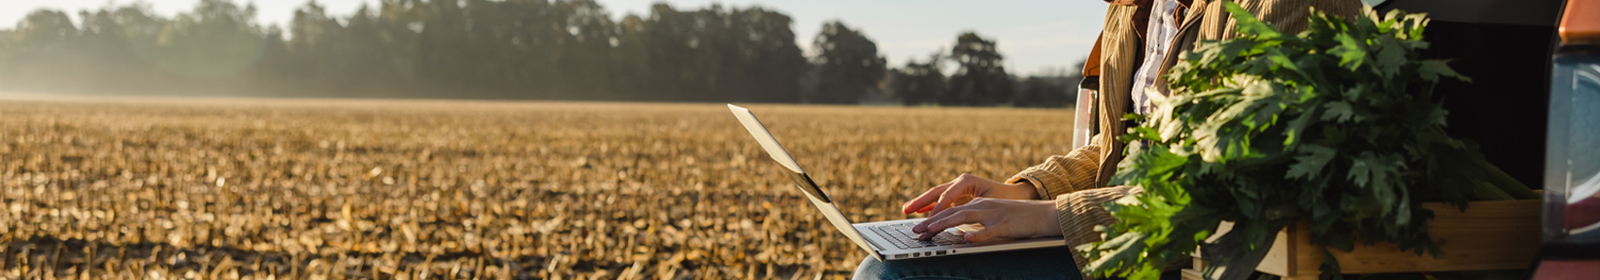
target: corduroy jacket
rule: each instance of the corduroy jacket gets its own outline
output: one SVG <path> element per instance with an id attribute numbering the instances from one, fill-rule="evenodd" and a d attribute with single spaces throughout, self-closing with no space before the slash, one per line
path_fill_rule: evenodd
<path id="1" fill-rule="evenodd" d="M 1099 96 L 1093 106 L 1096 129 L 1090 143 L 1065 155 L 1052 156 L 1040 164 L 1029 168 L 1008 179 L 1007 183 L 1030 182 L 1042 198 L 1054 198 L 1059 223 L 1068 245 L 1073 247 L 1102 240 L 1102 234 L 1092 230 L 1097 225 L 1110 225 L 1117 222 L 1102 205 L 1143 191 L 1138 186 L 1108 186 L 1117 164 L 1122 161 L 1125 145 L 1116 139 L 1128 129 L 1121 118 L 1127 112 L 1131 98 L 1133 76 L 1142 59 L 1162 59 L 1160 73 L 1166 73 L 1177 61 L 1182 53 L 1192 49 L 1196 42 L 1231 39 L 1240 35 L 1233 29 L 1236 25 L 1219 0 L 1187 0 L 1187 12 L 1180 15 L 1178 29 L 1168 53 L 1161 57 L 1140 58 L 1142 49 L 1141 31 L 1149 10 L 1141 11 L 1139 3 L 1149 0 L 1110 0 L 1103 31 L 1090 58 L 1089 67 L 1097 69 L 1099 76 Z M 1360 16 L 1363 4 L 1358 0 L 1246 0 L 1236 2 L 1261 20 L 1286 33 L 1297 33 L 1307 28 L 1313 8 L 1318 11 L 1350 19 Z M 1087 262 L 1080 253 L 1073 256 L 1074 264 L 1081 270 Z M 1167 81 L 1157 80 L 1156 88 L 1167 89 Z M 1088 280 L 1096 277 L 1084 275 Z"/>

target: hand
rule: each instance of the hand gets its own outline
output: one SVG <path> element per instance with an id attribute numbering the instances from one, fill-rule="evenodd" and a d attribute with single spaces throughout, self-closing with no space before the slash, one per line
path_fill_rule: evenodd
<path id="1" fill-rule="evenodd" d="M 1024 181 L 1017 184 L 1006 184 L 970 174 L 965 173 L 950 182 L 935 187 L 903 205 L 904 214 L 932 212 L 930 214 L 937 214 L 948 208 L 967 203 L 976 198 L 1023 199 L 1039 199 L 1038 195 L 1031 183 Z"/>
<path id="2" fill-rule="evenodd" d="M 944 212 L 935 214 L 912 228 L 913 232 L 918 233 L 921 240 L 931 239 L 934 235 L 949 228 L 965 224 L 977 223 L 983 225 L 983 230 L 964 233 L 963 238 L 969 242 L 983 242 L 999 239 L 1013 239 L 1055 236 L 1061 235 L 1054 202 L 1046 200 L 1018 200 L 977 198 L 967 204 L 951 208 Z"/>

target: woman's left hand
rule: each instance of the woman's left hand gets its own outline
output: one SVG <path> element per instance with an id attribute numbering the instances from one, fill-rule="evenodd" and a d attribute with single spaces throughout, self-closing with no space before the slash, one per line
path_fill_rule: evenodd
<path id="1" fill-rule="evenodd" d="M 977 223 L 983 225 L 983 230 L 966 233 L 963 237 L 969 242 L 984 242 L 997 239 L 1015 239 L 1044 237 L 1061 235 L 1054 200 L 1024 200 L 977 198 L 966 204 L 950 208 L 933 215 L 912 228 L 913 232 L 920 233 L 919 238 L 924 240 L 932 238 L 936 234 L 949 228 L 965 224 Z"/>

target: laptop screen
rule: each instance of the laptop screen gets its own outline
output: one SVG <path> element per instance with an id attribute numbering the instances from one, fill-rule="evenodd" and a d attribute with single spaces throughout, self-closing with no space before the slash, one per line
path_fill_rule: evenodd
<path id="1" fill-rule="evenodd" d="M 790 171 L 794 181 L 804 191 L 823 202 L 832 202 L 814 182 L 805 173 L 796 162 L 758 120 L 750 110 L 736 105 L 728 104 L 729 108 L 741 123 L 763 148 L 769 156 Z"/>

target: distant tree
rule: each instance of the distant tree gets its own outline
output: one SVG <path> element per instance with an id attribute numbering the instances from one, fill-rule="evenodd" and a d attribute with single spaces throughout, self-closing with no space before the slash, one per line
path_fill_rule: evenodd
<path id="1" fill-rule="evenodd" d="M 1035 75 L 1037 76 L 1020 77 L 1014 82 L 1017 86 L 1016 99 L 1012 105 L 1019 107 L 1063 107 L 1070 99 L 1069 94 L 1073 92 L 1071 87 L 1077 83 L 1067 83 L 1067 78 L 1060 76 Z"/>
<path id="2" fill-rule="evenodd" d="M 739 101 L 777 103 L 790 103 L 799 101 L 800 78 L 808 66 L 800 48 L 795 42 L 796 36 L 791 28 L 793 21 L 791 17 L 780 12 L 758 7 L 734 9 L 731 30 L 738 40 L 736 47 L 725 50 L 732 54 L 739 54 L 732 59 L 740 65 L 736 71 L 743 74 L 742 79 L 733 81 L 740 84 L 726 101 Z"/>
<path id="3" fill-rule="evenodd" d="M 799 78 L 807 66 L 790 29 L 793 20 L 783 14 L 759 8 L 725 10 L 719 4 L 697 11 L 678 11 L 665 4 L 656 4 L 648 18 L 643 23 L 643 41 L 649 61 L 651 78 L 648 86 L 655 95 L 676 96 L 667 100 L 702 101 L 719 101 L 795 102 L 798 98 Z"/>
<path id="4" fill-rule="evenodd" d="M 1078 87 L 1083 78 L 1082 71 L 1085 61 L 1080 60 L 1075 66 L 1067 68 L 1059 68 L 1047 69 L 1028 77 L 1019 77 L 1014 80 L 1017 90 L 1012 106 L 1020 107 L 1063 107 L 1073 103 Z"/>
<path id="5" fill-rule="evenodd" d="M 230 77 L 246 70 L 259 61 L 266 45 L 264 33 L 255 22 L 256 8 L 252 5 L 240 6 L 228 0 L 202 0 L 192 11 L 181 13 L 162 31 L 154 54 L 156 65 L 182 76 L 207 80 Z"/>
<path id="6" fill-rule="evenodd" d="M 255 22 L 256 8 L 237 0 L 203 0 L 190 11 L 169 17 L 151 12 L 148 4 L 134 3 L 80 12 L 80 27 L 62 11 L 38 10 L 11 29 L 0 28 L 0 90 L 237 94 L 319 96 L 693 101 L 800 102 L 801 79 L 811 68 L 796 42 L 789 15 L 759 7 L 725 8 L 719 5 L 693 10 L 679 10 L 664 4 L 655 5 L 647 15 L 626 15 L 618 22 L 595 0 L 379 0 L 377 6 L 364 6 L 350 16 L 333 16 L 315 1 L 298 8 L 292 21 L 283 26 L 263 26 Z M 869 66 L 864 75 L 849 78 L 868 80 L 829 86 L 853 88 L 876 79 Z"/>
<path id="7" fill-rule="evenodd" d="M 618 24 L 618 33 L 615 38 L 616 45 L 613 49 L 612 60 L 614 74 L 613 87 L 617 94 L 616 99 L 625 100 L 667 100 L 665 96 L 660 96 L 656 89 L 651 88 L 652 82 L 657 74 L 651 71 L 652 66 L 650 53 L 645 36 L 647 25 L 644 18 L 631 14 L 624 17 Z"/>
<path id="8" fill-rule="evenodd" d="M 4 46 L 6 53 L 0 56 L 0 75 L 5 76 L 0 81 L 9 84 L 27 84 L 39 87 L 71 87 L 76 90 L 71 81 L 64 81 L 64 77 L 72 75 L 81 70 L 76 59 L 79 35 L 79 30 L 68 15 L 62 12 L 53 10 L 38 10 L 28 14 L 17 26 Z M 13 89 L 35 90 L 39 88 L 27 87 L 19 87 Z"/>
<path id="9" fill-rule="evenodd" d="M 14 30 L 6 30 L 0 29 L 0 66 L 10 65 L 7 62 L 10 56 L 14 53 L 14 49 L 17 41 L 18 41 L 16 37 L 18 36 Z"/>
<path id="10" fill-rule="evenodd" d="M 950 90 L 939 99 L 939 103 L 945 105 L 993 105 L 1010 103 L 1013 91 L 1010 77 L 1002 64 L 1003 56 L 998 52 L 995 41 L 983 38 L 972 32 L 967 32 L 958 36 L 956 44 L 951 48 L 950 59 L 958 65 L 956 72 L 950 76 Z"/>
<path id="11" fill-rule="evenodd" d="M 870 90 L 875 87 L 885 74 L 885 59 L 879 56 L 876 44 L 862 33 L 849 27 L 838 21 L 830 21 L 823 24 L 820 32 L 813 41 L 813 48 L 817 53 L 812 59 L 819 82 L 817 93 L 807 101 L 818 103 L 845 104 L 854 104 Z"/>
<path id="12" fill-rule="evenodd" d="M 22 43 L 43 46 L 63 44 L 75 39 L 78 35 L 78 29 L 67 14 L 57 10 L 38 10 L 28 14 L 17 26 L 16 33 Z"/>
<path id="13" fill-rule="evenodd" d="M 556 15 L 553 20 L 566 29 L 559 33 L 570 36 L 555 64 L 567 86 L 566 92 L 560 93 L 569 98 L 588 96 L 604 99 L 611 99 L 612 93 L 616 91 L 612 83 L 612 67 L 619 67 L 614 63 L 607 63 L 614 51 L 613 39 L 617 38 L 617 26 L 603 7 L 593 0 L 564 0 L 555 2 Z"/>
<path id="14" fill-rule="evenodd" d="M 162 17 L 152 11 L 147 4 L 135 4 L 113 8 L 108 7 L 100 11 L 110 13 L 113 20 L 120 26 L 133 53 L 122 58 L 126 61 L 137 61 L 126 66 L 141 74 L 133 77 L 124 77 L 138 82 L 113 86 L 124 90 L 133 89 L 155 92 L 182 90 L 184 83 L 173 74 L 159 66 L 160 59 L 167 56 L 167 47 L 170 41 L 164 40 L 163 35 L 169 27 L 174 24 L 174 20 Z"/>
<path id="15" fill-rule="evenodd" d="M 314 1 L 309 1 L 295 11 L 289 26 L 290 39 L 284 45 L 290 53 L 285 59 L 289 62 L 285 73 L 288 79 L 282 86 L 290 89 L 336 91 L 348 83 L 340 83 L 347 78 L 349 69 L 343 66 L 348 49 L 340 47 L 345 39 L 344 26 L 337 19 L 327 15 L 323 6 Z"/>
<path id="16" fill-rule="evenodd" d="M 908 59 L 904 67 L 893 70 L 890 74 L 888 85 L 889 90 L 895 95 L 900 98 L 905 105 L 919 105 L 936 102 L 939 97 L 943 95 L 946 89 L 946 78 L 941 67 L 944 59 L 941 52 L 935 52 L 924 62 L 919 62 L 914 59 Z"/>
<path id="17" fill-rule="evenodd" d="M 363 4 L 353 15 L 346 19 L 344 31 L 347 36 L 340 41 L 343 53 L 350 54 L 339 68 L 347 79 L 343 91 L 359 92 L 365 96 L 380 96 L 409 85 L 408 79 L 401 77 L 396 59 L 405 60 L 405 53 L 397 53 L 393 46 L 404 46 L 390 41 L 399 36 L 392 32 L 405 30 L 386 24 L 376 11 Z"/>
<path id="18" fill-rule="evenodd" d="M 84 65 L 75 75 L 81 78 L 76 81 L 87 89 L 112 88 L 146 88 L 154 81 L 160 80 L 159 73 L 149 73 L 150 65 L 139 59 L 135 53 L 130 39 L 128 26 L 119 21 L 114 11 L 106 10 L 79 12 L 82 25 L 73 56 L 72 63 L 80 63 Z"/>
<path id="19" fill-rule="evenodd" d="M 285 84 L 297 80 L 302 76 L 297 75 L 298 65 L 292 61 L 293 57 L 285 41 L 283 30 L 277 26 L 270 26 L 265 33 L 266 43 L 263 52 L 261 62 L 255 65 L 253 80 L 259 81 L 258 86 L 253 89 L 260 94 L 285 93 L 284 95 L 305 90 L 306 88 Z"/>

